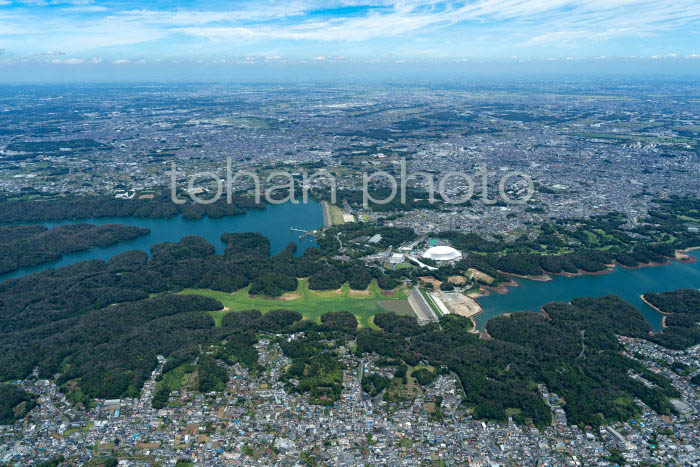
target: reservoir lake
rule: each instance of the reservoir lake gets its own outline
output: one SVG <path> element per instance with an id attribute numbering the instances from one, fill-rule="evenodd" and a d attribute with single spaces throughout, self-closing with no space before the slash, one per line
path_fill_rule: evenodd
<path id="1" fill-rule="evenodd" d="M 150 228 L 151 234 L 132 240 L 105 247 L 97 247 L 87 251 L 64 255 L 60 260 L 30 268 L 25 268 L 0 276 L 0 282 L 51 268 L 57 268 L 92 259 L 108 260 L 115 255 L 131 250 L 141 250 L 150 254 L 150 246 L 164 242 L 178 242 L 183 236 L 194 235 L 201 236 L 214 245 L 218 253 L 222 253 L 225 247 L 220 238 L 223 233 L 257 232 L 269 238 L 273 255 L 279 252 L 292 242 L 298 245 L 297 256 L 310 246 L 317 246 L 314 236 L 308 235 L 300 239 L 302 233 L 291 229 L 309 231 L 321 228 L 324 223 L 322 205 L 316 202 L 296 204 L 268 205 L 266 210 L 252 210 L 242 215 L 220 218 L 205 217 L 197 220 L 186 220 L 178 216 L 166 219 L 135 218 L 129 217 L 95 218 L 41 223 L 49 227 L 66 224 L 87 223 L 99 225 L 118 224 Z M 487 320 L 502 314 L 520 311 L 539 311 L 544 304 L 555 301 L 567 302 L 574 298 L 587 296 L 596 297 L 612 294 L 617 295 L 641 311 L 655 330 L 661 330 L 663 315 L 641 301 L 640 295 L 646 292 L 672 291 L 681 288 L 700 288 L 700 263 L 685 263 L 674 261 L 667 265 L 630 269 L 617 266 L 608 274 L 569 277 L 552 275 L 552 281 L 542 281 L 514 278 L 518 286 L 509 287 L 506 294 L 493 293 L 477 300 L 484 310 L 475 317 L 479 329 L 484 329 Z M 697 255 L 699 250 L 691 253 Z"/>
<path id="2" fill-rule="evenodd" d="M 609 273 L 598 275 L 584 275 L 571 277 L 552 275 L 552 281 L 538 281 L 518 278 L 514 278 L 518 286 L 508 288 L 508 293 L 502 294 L 495 292 L 488 296 L 477 298 L 484 310 L 476 316 L 478 329 L 484 329 L 488 320 L 501 314 L 519 311 L 540 311 L 544 304 L 555 301 L 567 302 L 577 297 L 598 297 L 615 294 L 641 311 L 647 319 L 654 330 L 658 331 L 662 329 L 662 319 L 664 315 L 651 308 L 641 299 L 641 295 L 647 292 L 673 291 L 682 288 L 700 288 L 700 262 L 688 263 L 674 261 L 667 265 L 654 266 L 631 269 L 617 266 Z M 700 251 L 694 250 L 691 255 L 697 255 Z"/>
<path id="3" fill-rule="evenodd" d="M 317 246 L 314 235 L 308 235 L 301 239 L 302 232 L 290 230 L 293 228 L 308 231 L 320 228 L 324 225 L 323 211 L 320 203 L 309 201 L 309 203 L 269 205 L 263 210 L 251 210 L 241 215 L 218 218 L 205 217 L 197 220 L 186 220 L 179 216 L 165 219 L 122 217 L 88 218 L 84 219 L 40 223 L 50 228 L 59 225 L 85 223 L 98 225 L 117 224 L 149 228 L 151 233 L 133 240 L 119 243 L 105 247 L 96 247 L 89 250 L 65 255 L 57 261 L 15 271 L 0 276 L 0 281 L 42 271 L 51 268 L 58 268 L 86 260 L 99 259 L 107 261 L 114 256 L 130 250 L 141 250 L 150 254 L 150 247 L 155 244 L 165 242 L 176 242 L 186 236 L 201 236 L 214 246 L 218 253 L 223 253 L 225 246 L 221 240 L 221 234 L 229 233 L 258 232 L 270 239 L 272 256 L 282 250 L 291 242 L 298 244 L 297 255 L 301 254 L 307 247 Z"/>

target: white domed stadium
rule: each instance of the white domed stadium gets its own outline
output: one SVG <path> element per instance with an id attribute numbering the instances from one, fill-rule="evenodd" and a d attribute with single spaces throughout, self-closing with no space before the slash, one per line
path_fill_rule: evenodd
<path id="1" fill-rule="evenodd" d="M 452 261 L 461 258 L 462 254 L 457 250 L 449 246 L 441 245 L 439 246 L 431 247 L 422 254 L 423 258 L 431 259 L 437 261 Z"/>

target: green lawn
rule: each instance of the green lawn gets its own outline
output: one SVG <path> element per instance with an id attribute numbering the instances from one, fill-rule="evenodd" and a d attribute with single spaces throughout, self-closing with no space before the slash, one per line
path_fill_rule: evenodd
<path id="1" fill-rule="evenodd" d="M 178 391 L 189 382 L 191 374 L 194 372 L 195 366 L 191 363 L 187 363 L 174 368 L 163 375 L 162 380 L 157 383 L 157 388 L 164 387 L 171 391 Z"/>
<path id="2" fill-rule="evenodd" d="M 92 421 L 86 426 L 76 428 L 72 428 L 65 431 L 63 435 L 65 437 L 67 437 L 74 433 L 79 432 L 86 432 L 95 425 Z"/>
<path id="3" fill-rule="evenodd" d="M 343 225 L 345 222 L 343 217 L 344 211 L 339 207 L 328 203 L 329 208 L 331 217 L 331 225 Z"/>
<path id="4" fill-rule="evenodd" d="M 247 118 L 228 117 L 220 120 L 226 124 L 240 128 L 251 129 L 267 129 L 271 128 L 270 122 L 264 119 L 254 118 Z"/>
<path id="5" fill-rule="evenodd" d="M 693 140 L 687 138 L 677 137 L 673 138 L 665 137 L 659 137 L 652 135 L 628 134 L 595 133 L 594 133 L 573 133 L 570 135 L 578 137 L 618 141 L 635 141 L 654 142 L 664 144 L 685 143 L 689 144 L 693 143 Z"/>
<path id="6" fill-rule="evenodd" d="M 224 304 L 225 310 L 210 312 L 216 322 L 217 326 L 221 326 L 221 319 L 229 312 L 255 309 L 265 312 L 275 309 L 286 309 L 300 312 L 304 318 L 315 321 L 320 323 L 320 315 L 330 311 L 349 311 L 357 317 L 361 326 L 375 328 L 371 318 L 376 314 L 387 312 L 380 306 L 379 301 L 390 300 L 406 300 L 405 292 L 401 289 L 390 295 L 383 295 L 375 280 L 371 283 L 368 293 L 351 291 L 347 282 L 340 291 L 315 291 L 309 290 L 307 281 L 302 279 L 296 292 L 286 295 L 281 298 L 273 298 L 249 295 L 247 287 L 233 293 L 220 292 L 207 289 L 188 289 L 180 292 L 184 294 L 196 294 L 215 298 Z"/>

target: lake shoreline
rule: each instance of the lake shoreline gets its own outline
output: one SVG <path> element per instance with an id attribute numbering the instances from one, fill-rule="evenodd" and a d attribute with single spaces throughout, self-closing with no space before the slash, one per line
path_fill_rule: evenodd
<path id="1" fill-rule="evenodd" d="M 537 276 L 529 275 L 522 275 L 513 273 L 509 273 L 502 271 L 498 270 L 498 272 L 514 277 L 536 281 L 544 282 L 553 280 L 549 273 L 545 273 Z"/>
<path id="2" fill-rule="evenodd" d="M 522 275 L 500 271 L 501 273 L 511 277 L 542 282 L 553 281 L 551 276 L 576 277 L 589 275 L 594 276 L 609 274 L 615 271 L 617 267 L 631 270 L 671 265 L 673 261 L 688 264 L 696 264 L 699 260 L 697 256 L 688 255 L 687 253 L 694 250 L 700 250 L 700 247 L 692 247 L 681 250 L 675 250 L 675 257 L 663 262 L 655 262 L 643 263 L 633 266 L 629 266 L 616 262 L 607 265 L 606 269 L 599 271 L 586 271 L 580 270 L 576 273 L 564 272 L 559 272 L 555 273 L 551 272 L 536 276 L 528 275 Z M 510 280 L 495 287 L 482 285 L 479 292 L 473 293 L 469 295 L 476 299 L 480 297 L 491 295 L 492 291 L 502 294 L 508 293 L 510 287 L 516 287 L 520 285 L 513 279 Z"/>
<path id="3" fill-rule="evenodd" d="M 656 311 L 664 315 L 662 319 L 662 330 L 667 328 L 666 322 L 666 318 L 674 313 L 663 311 L 659 308 L 651 303 L 646 299 L 645 294 L 641 294 L 640 297 L 643 302 L 650 307 Z"/>
<path id="4" fill-rule="evenodd" d="M 671 312 L 663 311 L 661 309 L 649 302 L 645 296 L 645 294 L 641 294 L 640 297 L 644 303 L 645 303 L 656 311 L 665 315 L 669 315 L 673 314 Z"/>
<path id="5" fill-rule="evenodd" d="M 472 298 L 478 302 L 478 298 L 492 295 L 493 293 L 497 293 L 501 295 L 508 293 L 510 287 L 518 287 L 519 285 L 517 282 L 511 279 L 508 282 L 500 284 L 497 286 L 488 286 L 484 285 L 480 286 L 479 291 L 469 293 L 468 296 Z M 480 305 L 483 311 L 483 306 L 479 304 Z"/>
<path id="6" fill-rule="evenodd" d="M 691 264 L 694 264 L 698 262 L 698 257 L 689 254 L 691 251 L 700 250 L 700 247 L 691 247 L 686 249 L 676 250 L 675 255 L 675 259 L 678 261 Z"/>
<path id="7" fill-rule="evenodd" d="M 521 284 L 514 279 L 527 279 L 539 282 L 543 282 L 552 281 L 554 276 L 570 277 L 606 275 L 620 269 L 633 270 L 662 266 L 668 266 L 674 263 L 691 264 L 697 264 L 699 260 L 697 256 L 691 255 L 687 253 L 700 249 L 700 247 L 693 247 L 675 251 L 674 257 L 662 262 L 641 263 L 635 266 L 626 266 L 616 262 L 610 265 L 605 269 L 600 271 L 590 272 L 580 270 L 576 273 L 561 272 L 559 273 L 547 273 L 537 276 L 529 276 L 506 273 L 502 273 L 509 277 L 508 281 L 495 286 L 481 285 L 478 291 L 467 294 L 476 301 L 483 311 L 488 311 L 484 304 L 479 301 L 480 298 L 490 296 L 495 294 L 504 295 L 508 293 L 512 287 L 519 287 Z M 665 317 L 669 313 L 659 312 Z M 649 306 L 657 312 L 657 307 Z M 665 320 L 662 320 L 662 326 L 665 327 Z M 643 297 L 640 298 L 646 303 Z"/>
<path id="8" fill-rule="evenodd" d="M 243 215 L 226 216 L 217 218 L 206 216 L 196 220 L 186 219 L 180 215 L 164 218 L 146 218 L 132 216 L 122 217 L 100 217 L 82 219 L 81 223 L 98 226 L 110 224 L 116 224 L 150 229 L 151 233 L 132 240 L 119 242 L 108 246 L 99 246 L 86 250 L 64 254 L 60 259 L 40 264 L 32 267 L 22 268 L 0 275 L 0 283 L 51 269 L 55 270 L 84 261 L 99 259 L 107 262 L 117 255 L 134 250 L 140 250 L 151 256 L 151 247 L 156 244 L 169 242 L 176 243 L 188 236 L 198 236 L 203 238 L 215 248 L 217 254 L 223 254 L 226 245 L 220 240 L 223 233 L 259 232 L 270 240 L 270 255 L 277 254 L 292 242 L 297 244 L 296 256 L 302 255 L 304 250 L 311 246 L 317 246 L 315 235 L 306 235 L 300 238 L 299 231 L 311 232 L 322 228 L 324 220 L 321 204 L 314 201 L 304 204 L 296 204 L 286 203 L 248 211 Z M 49 228 L 65 225 L 73 225 L 77 222 L 67 221 L 40 223 Z"/>

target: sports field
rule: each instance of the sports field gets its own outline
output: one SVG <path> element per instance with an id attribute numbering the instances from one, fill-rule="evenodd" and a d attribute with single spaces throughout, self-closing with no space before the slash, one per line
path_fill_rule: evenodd
<path id="1" fill-rule="evenodd" d="M 331 225 L 341 225 L 345 223 L 344 217 L 343 216 L 345 213 L 342 208 L 338 207 L 339 206 L 329 204 L 330 213 L 331 217 Z"/>
<path id="2" fill-rule="evenodd" d="M 375 314 L 387 312 L 378 302 L 390 300 L 406 300 L 406 295 L 403 289 L 398 289 L 394 291 L 382 291 L 374 280 L 366 291 L 355 291 L 350 289 L 347 283 L 340 289 L 333 291 L 317 291 L 309 290 L 307 280 L 301 279 L 297 290 L 276 298 L 249 295 L 247 287 L 233 293 L 220 292 L 207 289 L 188 289 L 180 292 L 186 294 L 196 294 L 215 298 L 224 304 L 224 310 L 210 312 L 219 327 L 225 314 L 232 312 L 254 309 L 264 312 L 275 309 L 285 309 L 297 311 L 305 318 L 313 321 L 320 322 L 320 315 L 330 311 L 348 311 L 354 314 L 362 327 L 376 328 L 371 319 Z"/>

